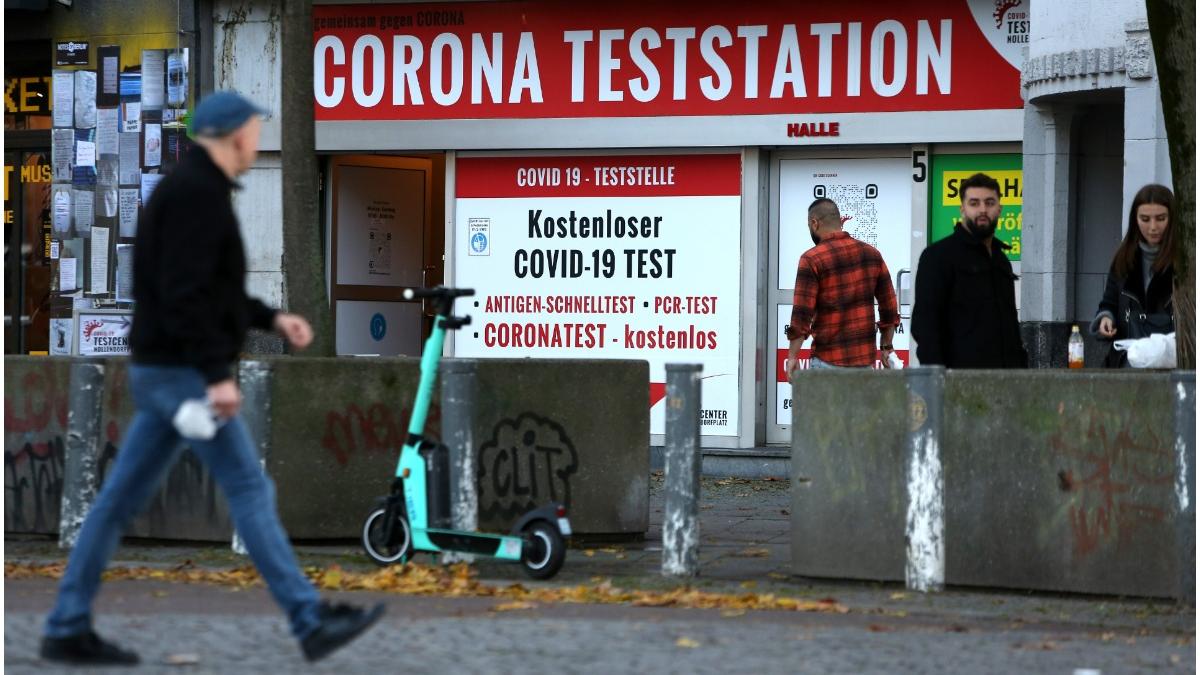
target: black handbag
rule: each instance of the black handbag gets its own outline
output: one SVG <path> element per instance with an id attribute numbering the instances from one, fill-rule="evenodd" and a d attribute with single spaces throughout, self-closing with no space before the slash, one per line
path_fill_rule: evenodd
<path id="1" fill-rule="evenodd" d="M 1175 332 L 1173 315 L 1170 311 L 1150 313 L 1144 312 L 1140 301 L 1128 293 L 1123 292 L 1119 299 L 1119 318 L 1125 325 L 1125 337 L 1129 339 L 1139 339 L 1148 337 L 1153 334 L 1165 334 Z M 1170 309 L 1170 302 L 1165 309 Z"/>

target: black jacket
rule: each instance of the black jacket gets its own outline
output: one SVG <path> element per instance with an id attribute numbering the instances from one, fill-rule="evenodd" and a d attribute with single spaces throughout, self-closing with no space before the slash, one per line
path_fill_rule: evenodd
<path id="1" fill-rule="evenodd" d="M 192 366 L 202 371 L 208 384 L 231 378 L 231 364 L 237 359 L 249 327 L 271 329 L 275 312 L 256 299 L 247 297 L 244 288 L 246 268 L 243 245 L 231 200 L 231 189 L 236 185 L 211 160 L 206 150 L 199 147 L 191 149 L 179 166 L 156 187 L 139 220 L 134 249 L 134 317 L 131 332 L 132 359 L 137 363 Z"/>
<path id="2" fill-rule="evenodd" d="M 1173 311 L 1173 266 L 1152 275 L 1148 288 L 1143 288 L 1143 258 L 1139 251 L 1126 278 L 1119 277 L 1114 264 L 1107 276 L 1105 289 L 1096 318 L 1092 325 L 1093 334 L 1097 329 L 1099 318 L 1105 311 L 1113 316 L 1116 334 L 1113 340 L 1130 338 L 1129 314 L 1140 314 L 1153 315 L 1150 320 L 1162 325 L 1156 329 L 1151 328 L 1151 332 L 1170 332 L 1174 330 Z M 1106 367 L 1122 367 L 1128 364 L 1126 353 L 1111 348 L 1104 361 Z"/>
<path id="3" fill-rule="evenodd" d="M 997 240 L 993 240 L 991 253 L 959 224 L 951 235 L 929 246 L 921 255 L 917 269 L 915 300 L 911 324 L 912 335 L 917 344 L 917 355 L 922 365 L 940 364 L 952 368 L 1025 368 L 1029 363 L 1020 335 L 1014 285 L 1016 277 L 1004 252 L 1008 247 Z"/>

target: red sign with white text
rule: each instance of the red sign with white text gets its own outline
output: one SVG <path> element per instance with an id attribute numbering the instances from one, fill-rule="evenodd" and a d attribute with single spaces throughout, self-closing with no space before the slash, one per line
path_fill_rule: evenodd
<path id="1" fill-rule="evenodd" d="M 514 197 L 604 197 L 739 196 L 741 192 L 741 157 L 735 153 L 659 156 L 570 156 L 461 158 L 457 161 L 455 186 L 457 198 Z"/>
<path id="2" fill-rule="evenodd" d="M 314 9 L 314 91 L 317 121 L 678 116 L 1013 109 L 1022 107 L 1017 51 L 1029 23 L 1020 0 L 1009 1 L 1001 11 L 987 0 L 947 0 L 917 3 L 872 0 L 838 3 L 799 3 L 787 0 L 750 0 L 735 4 L 709 1 L 623 0 L 582 5 L 545 0 L 378 5 L 317 5 Z"/>

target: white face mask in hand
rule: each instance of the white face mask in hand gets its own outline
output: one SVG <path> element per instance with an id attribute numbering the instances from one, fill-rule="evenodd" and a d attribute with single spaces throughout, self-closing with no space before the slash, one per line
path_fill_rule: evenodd
<path id="1" fill-rule="evenodd" d="M 209 401 L 205 399 L 188 399 L 182 403 L 173 418 L 172 422 L 175 428 L 183 438 L 191 440 L 212 440 L 225 421 L 218 418 Z"/>

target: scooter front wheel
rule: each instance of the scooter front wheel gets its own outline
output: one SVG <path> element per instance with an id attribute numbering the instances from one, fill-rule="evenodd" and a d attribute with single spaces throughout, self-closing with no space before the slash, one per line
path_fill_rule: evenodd
<path id="1" fill-rule="evenodd" d="M 386 517 L 388 512 L 387 508 L 378 508 L 368 515 L 362 530 L 362 543 L 367 554 L 377 564 L 383 566 L 406 562 L 412 550 L 412 539 L 410 526 L 407 518 L 401 514 L 396 514 L 390 538 L 387 536 Z"/>
<path id="2" fill-rule="evenodd" d="M 565 543 L 561 534 L 557 527 L 544 520 L 538 520 L 528 524 L 522 531 L 526 539 L 521 556 L 521 563 L 526 574 L 532 578 L 542 580 L 552 578 L 561 568 L 565 560 Z"/>

